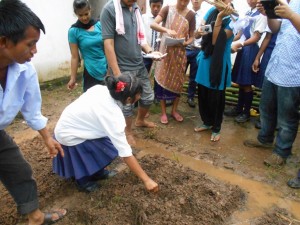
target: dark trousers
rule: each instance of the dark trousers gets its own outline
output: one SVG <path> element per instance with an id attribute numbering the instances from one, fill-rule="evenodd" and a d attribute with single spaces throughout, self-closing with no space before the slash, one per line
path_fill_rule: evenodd
<path id="1" fill-rule="evenodd" d="M 196 72 L 197 74 L 198 65 L 196 59 L 197 56 L 200 51 L 199 49 L 189 50 L 191 49 L 186 49 L 187 65 L 187 66 L 186 70 L 190 64 L 189 84 L 188 85 L 188 98 L 192 98 L 193 99 L 196 92 L 197 83 L 195 82 Z"/>
<path id="2" fill-rule="evenodd" d="M 202 85 L 198 85 L 198 103 L 200 115 L 204 125 L 211 126 L 212 126 L 212 131 L 215 132 L 219 132 L 221 129 L 221 125 L 223 118 L 223 114 L 225 106 L 225 90 L 217 90 L 208 88 Z"/>
<path id="3" fill-rule="evenodd" d="M 4 130 L 0 130 L 0 179 L 1 181 L 13 198 L 17 205 L 18 212 L 21 214 L 27 214 L 37 209 L 38 209 L 38 205 L 37 186 L 35 181 L 32 176 L 32 170 L 30 165 L 24 158 L 19 148 L 13 140 Z"/>
<path id="4" fill-rule="evenodd" d="M 98 80 L 91 76 L 86 69 L 87 68 L 84 68 L 83 79 L 83 92 L 86 92 L 89 88 L 99 84 L 101 85 L 105 85 L 105 81 L 103 80 Z"/>

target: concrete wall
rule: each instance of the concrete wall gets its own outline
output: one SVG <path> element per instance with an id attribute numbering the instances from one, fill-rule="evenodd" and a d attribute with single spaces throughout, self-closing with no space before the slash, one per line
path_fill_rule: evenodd
<path id="1" fill-rule="evenodd" d="M 35 66 L 37 70 L 39 75 L 39 79 L 41 82 L 46 81 L 65 76 L 69 76 L 70 64 L 70 54 L 67 35 L 68 30 L 71 24 L 75 22 L 76 18 L 73 12 L 72 6 L 73 0 L 53 0 L 49 1 L 43 0 L 23 0 L 40 18 L 44 24 L 46 30 L 46 34 L 41 33 L 40 41 L 37 44 L 37 48 L 38 52 L 34 57 L 32 61 Z"/>

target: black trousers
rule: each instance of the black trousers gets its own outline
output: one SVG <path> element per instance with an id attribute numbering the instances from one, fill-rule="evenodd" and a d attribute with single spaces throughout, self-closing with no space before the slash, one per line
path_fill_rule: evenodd
<path id="1" fill-rule="evenodd" d="M 85 92 L 91 87 L 98 84 L 103 85 L 105 85 L 105 81 L 103 80 L 98 80 L 91 76 L 86 69 L 87 68 L 84 68 L 83 77 L 83 92 Z"/>
<path id="2" fill-rule="evenodd" d="M 215 132 L 219 132 L 221 129 L 221 125 L 223 118 L 223 114 L 225 106 L 225 90 L 217 90 L 208 88 L 202 85 L 198 85 L 198 100 L 199 112 L 204 125 L 211 126 L 212 126 L 212 131 Z"/>
<path id="3" fill-rule="evenodd" d="M 32 170 L 30 165 L 24 158 L 19 148 L 13 140 L 4 130 L 0 130 L 0 179 L 1 181 L 13 198 L 17 205 L 18 212 L 21 214 L 27 214 L 39 208 L 38 203 L 37 186 L 35 181 L 32 176 Z"/>

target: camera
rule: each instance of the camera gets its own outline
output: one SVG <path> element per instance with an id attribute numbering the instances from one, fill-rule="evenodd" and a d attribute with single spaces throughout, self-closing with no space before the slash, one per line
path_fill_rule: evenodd
<path id="1" fill-rule="evenodd" d="M 212 32 L 212 28 L 210 24 L 208 25 L 201 25 L 200 27 L 200 31 L 203 32 L 208 33 Z"/>

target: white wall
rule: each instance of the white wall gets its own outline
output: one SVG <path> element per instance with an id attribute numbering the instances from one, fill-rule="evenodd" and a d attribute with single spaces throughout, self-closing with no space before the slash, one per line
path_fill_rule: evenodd
<path id="1" fill-rule="evenodd" d="M 46 35 L 41 32 L 41 36 L 39 41 L 37 44 L 37 48 L 38 52 L 34 57 L 32 61 L 38 71 L 39 79 L 42 82 L 69 75 L 70 65 L 70 51 L 69 49 L 67 33 L 70 26 L 72 24 L 76 21 L 72 6 L 73 0 L 53 0 L 49 1 L 45 0 L 23 0 L 39 17 L 42 21 L 44 25 L 46 30 Z"/>

